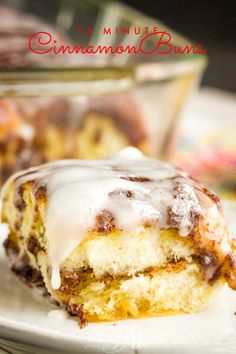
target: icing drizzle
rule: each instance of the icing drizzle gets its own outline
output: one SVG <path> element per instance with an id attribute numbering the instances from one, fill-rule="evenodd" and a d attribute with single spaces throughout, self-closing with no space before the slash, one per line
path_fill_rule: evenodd
<path id="1" fill-rule="evenodd" d="M 180 235 L 184 237 L 190 234 L 194 229 L 202 212 L 202 207 L 198 197 L 199 190 L 194 187 L 196 183 L 183 172 L 173 166 L 145 156 L 134 148 L 125 148 L 117 155 L 105 160 L 66 160 L 58 161 L 39 166 L 19 173 L 13 176 L 16 184 L 20 185 L 25 182 L 32 180 L 39 186 L 46 186 L 47 196 L 47 208 L 45 224 L 49 248 L 48 252 L 49 262 L 52 268 L 52 287 L 57 289 L 61 286 L 60 273 L 60 265 L 83 239 L 89 231 L 102 232 L 96 224 L 98 215 L 111 215 L 112 225 L 120 230 L 128 230 L 148 224 L 155 225 L 159 229 L 174 227 L 178 229 Z"/>

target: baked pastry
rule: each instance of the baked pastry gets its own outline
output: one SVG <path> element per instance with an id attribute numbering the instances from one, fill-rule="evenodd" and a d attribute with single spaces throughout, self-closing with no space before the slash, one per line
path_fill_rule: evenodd
<path id="1" fill-rule="evenodd" d="M 147 153 L 151 153 L 151 144 L 148 137 L 145 126 L 135 100 L 127 93 L 121 93 L 97 97 L 52 98 L 8 99 L 0 100 L 0 185 L 14 172 L 40 164 L 59 159 L 72 158 L 86 159 L 97 158 L 104 158 L 126 146 L 132 145 L 141 149 Z"/>
<path id="2" fill-rule="evenodd" d="M 111 158 L 104 160 L 65 160 L 54 162 L 25 170 L 14 175 L 6 182 L 2 192 L 2 221 L 8 225 L 10 232 L 4 243 L 7 255 L 11 262 L 11 268 L 27 285 L 45 288 L 51 298 L 79 319 L 82 327 L 87 321 L 109 320 L 194 312 L 202 310 L 211 300 L 214 294 L 227 282 L 231 288 L 236 289 L 236 265 L 235 258 L 218 197 L 186 174 L 173 166 L 144 156 L 135 148 L 127 148 Z"/>

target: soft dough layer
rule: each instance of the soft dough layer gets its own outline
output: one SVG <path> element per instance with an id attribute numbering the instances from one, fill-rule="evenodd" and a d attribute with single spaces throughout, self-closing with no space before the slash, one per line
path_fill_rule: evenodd
<path id="1" fill-rule="evenodd" d="M 190 262 L 181 261 L 174 263 L 170 263 L 159 268 L 148 269 L 132 276 L 124 275 L 115 277 L 108 274 L 102 277 L 96 277 L 92 271 L 88 269 L 81 272 L 74 272 L 62 271 L 63 284 L 61 288 L 56 291 L 51 288 L 50 281 L 44 268 L 45 260 L 41 259 L 42 265 L 42 273 L 46 275 L 45 281 L 49 290 L 53 295 L 54 299 L 65 304 L 67 309 L 70 313 L 88 321 L 124 319 L 130 317 L 138 318 L 139 317 L 156 316 L 170 314 L 198 312 L 211 302 L 212 297 L 216 294 L 223 284 L 222 280 L 217 282 L 212 287 L 203 279 L 198 265 Z"/>
<path id="2" fill-rule="evenodd" d="M 198 203 L 204 211 L 196 220 L 196 207 L 193 220 L 194 224 L 189 226 L 191 231 L 184 237 L 180 235 L 177 225 L 179 219 L 172 220 L 172 212 L 165 228 L 160 229 L 152 220 L 143 221 L 139 226 L 129 229 L 122 229 L 115 224 L 113 215 L 103 210 L 96 216 L 96 223 L 87 228 L 87 232 L 60 264 L 60 285 L 58 289 L 52 286 L 52 266 L 50 262 L 49 251 L 50 241 L 47 236 L 46 224 L 48 203 L 51 196 L 46 183 L 42 184 L 35 176 L 30 178 L 32 171 L 29 170 L 12 178 L 4 187 L 2 215 L 2 221 L 8 224 L 10 233 L 5 243 L 6 252 L 11 261 L 12 270 L 29 285 L 40 287 L 57 303 L 79 318 L 82 327 L 86 321 L 123 319 L 129 317 L 138 317 L 199 311 L 209 303 L 215 293 L 227 282 L 231 287 L 235 289 L 235 258 L 218 198 L 193 180 L 193 186 L 198 192 Z M 180 198 L 190 198 L 185 194 L 180 194 Z M 28 178 L 21 181 L 21 175 Z M 137 180 L 132 175 L 132 183 Z M 187 186 L 191 186 L 189 178 Z"/>

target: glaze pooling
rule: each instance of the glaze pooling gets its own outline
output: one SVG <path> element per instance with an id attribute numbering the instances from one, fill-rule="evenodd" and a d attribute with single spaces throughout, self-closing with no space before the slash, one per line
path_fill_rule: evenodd
<path id="1" fill-rule="evenodd" d="M 174 227 L 178 229 L 180 235 L 184 237 L 193 232 L 197 224 L 199 217 L 203 212 L 198 196 L 200 192 L 195 186 L 195 182 L 183 172 L 178 170 L 173 166 L 144 156 L 137 150 L 133 148 L 126 148 L 117 155 L 105 160 L 67 160 L 54 162 L 37 167 L 15 175 L 14 180 L 19 186 L 23 183 L 34 180 L 39 188 L 43 186 L 47 192 L 47 209 L 45 223 L 49 249 L 49 262 L 52 268 L 52 286 L 57 289 L 60 287 L 60 265 L 83 239 L 89 230 L 100 232 L 96 227 L 96 223 L 101 212 L 112 216 L 112 222 L 115 228 L 126 231 L 149 224 L 154 225 L 159 229 Z"/>

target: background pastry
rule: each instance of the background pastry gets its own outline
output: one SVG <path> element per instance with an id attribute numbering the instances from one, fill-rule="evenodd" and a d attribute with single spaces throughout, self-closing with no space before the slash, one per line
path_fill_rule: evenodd
<path id="1" fill-rule="evenodd" d="M 63 99 L 49 98 L 14 99 L 0 100 L 0 182 L 4 182 L 10 175 L 17 171 L 33 166 L 58 159 L 73 158 L 104 158 L 126 146 L 133 145 L 151 154 L 151 146 L 144 123 L 134 99 L 127 93 L 121 93 L 97 97 L 79 97 Z"/>

